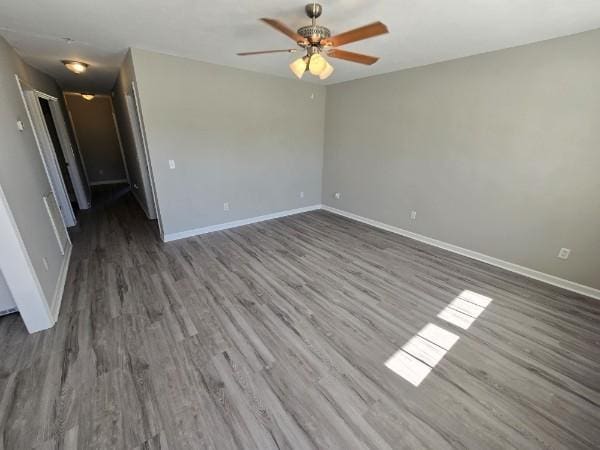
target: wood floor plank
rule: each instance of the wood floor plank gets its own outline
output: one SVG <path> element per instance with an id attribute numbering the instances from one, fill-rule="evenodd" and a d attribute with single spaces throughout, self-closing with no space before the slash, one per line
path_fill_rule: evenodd
<path id="1" fill-rule="evenodd" d="M 600 302 L 323 211 L 315 211 L 164 244 L 156 238 L 155 224 L 147 220 L 130 194 L 119 191 L 101 198 L 94 209 L 80 215 L 80 226 L 71 233 L 74 247 L 59 320 L 53 329 L 29 336 L 17 314 L 0 318 L 0 450 L 35 448 L 237 449 L 256 448 L 486 449 L 597 448 L 600 436 Z"/>

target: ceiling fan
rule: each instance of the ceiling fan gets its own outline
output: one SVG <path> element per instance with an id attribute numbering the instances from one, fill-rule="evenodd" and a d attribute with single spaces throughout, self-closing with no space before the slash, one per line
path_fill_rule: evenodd
<path id="1" fill-rule="evenodd" d="M 302 50 L 306 51 L 306 55 L 293 61 L 289 66 L 292 72 L 300 79 L 307 71 L 323 80 L 327 78 L 333 73 L 334 69 L 331 65 L 323 56 L 324 54 L 330 57 L 368 65 L 374 64 L 379 58 L 336 48 L 343 45 L 383 34 L 388 33 L 387 27 L 382 22 L 376 22 L 332 36 L 328 28 L 317 24 L 316 19 L 322 15 L 322 6 L 316 2 L 305 5 L 305 12 L 312 21 L 311 25 L 304 26 L 295 31 L 278 20 L 266 18 L 261 18 L 260 20 L 294 40 Z M 245 56 L 274 53 L 296 53 L 297 48 L 290 49 L 257 51 L 238 53 L 239 56 Z"/>

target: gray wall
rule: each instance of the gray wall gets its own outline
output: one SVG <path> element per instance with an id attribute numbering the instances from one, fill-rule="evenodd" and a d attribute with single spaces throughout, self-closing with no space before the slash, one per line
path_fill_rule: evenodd
<path id="1" fill-rule="evenodd" d="M 117 119 L 132 190 L 133 193 L 149 218 L 156 219 L 154 205 L 145 155 L 139 125 L 131 122 L 130 117 L 137 117 L 134 106 L 135 101 L 131 82 L 135 82 L 135 75 L 131 55 L 129 51 L 120 69 L 118 77 L 114 87 L 113 103 Z M 136 138 L 138 143 L 136 147 Z"/>
<path id="2" fill-rule="evenodd" d="M 323 153 L 323 130 L 325 89 L 320 86 L 134 49 L 132 53 L 151 160 L 164 230 L 168 234 L 320 203 Z M 168 159 L 175 160 L 176 170 L 169 170 Z M 230 202 L 230 212 L 223 211 L 223 202 Z M 301 199 L 299 194 L 303 190 L 306 196 Z"/>
<path id="3" fill-rule="evenodd" d="M 544 42 L 331 86 L 327 91 L 323 202 L 331 206 L 589 286 L 600 287 L 600 35 L 600 30 Z M 556 258 L 560 246 L 573 249 L 568 262 Z M 417 210 L 417 221 L 410 221 L 410 210 Z M 342 192 L 341 200 L 333 199 L 333 192 Z"/>
<path id="4" fill-rule="evenodd" d="M 45 296 L 50 301 L 53 297 L 64 258 L 61 253 L 41 197 L 50 191 L 50 185 L 43 166 L 15 79 L 15 74 L 19 75 L 23 81 L 33 87 L 56 97 L 60 97 L 60 90 L 52 78 L 24 64 L 0 36 L 0 183 L 23 240 L 30 259 Z M 21 120 L 25 126 L 24 132 L 17 131 L 16 120 Z M 48 271 L 43 266 L 42 257 L 48 260 Z"/>
<path id="5" fill-rule="evenodd" d="M 68 109 L 71 113 L 73 125 L 89 182 L 91 184 L 123 180 L 127 178 L 114 121 L 111 100 L 109 96 L 98 95 L 90 101 L 85 100 L 78 94 L 65 94 Z"/>

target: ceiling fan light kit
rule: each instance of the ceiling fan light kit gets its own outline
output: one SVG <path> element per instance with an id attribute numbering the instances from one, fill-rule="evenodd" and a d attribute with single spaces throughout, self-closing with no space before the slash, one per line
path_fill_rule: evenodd
<path id="1" fill-rule="evenodd" d="M 311 74 L 318 76 L 323 72 L 326 67 L 328 63 L 319 53 L 314 53 L 310 58 L 308 67 Z"/>
<path id="2" fill-rule="evenodd" d="M 367 55 L 341 50 L 336 47 L 387 33 L 388 29 L 382 22 L 376 22 L 336 35 L 332 36 L 329 28 L 317 24 L 316 20 L 322 13 L 322 6 L 316 2 L 305 5 L 305 12 L 312 21 L 311 25 L 300 27 L 296 32 L 278 20 L 266 18 L 260 20 L 294 40 L 301 49 L 306 51 L 306 55 L 293 61 L 289 66 L 294 75 L 300 79 L 307 71 L 323 80 L 327 79 L 333 73 L 334 69 L 324 56 L 335 58 L 367 65 L 374 64 L 379 58 Z M 239 56 L 245 56 L 261 54 L 286 52 L 291 53 L 298 49 L 291 49 L 258 51 L 238 53 Z"/>
<path id="3" fill-rule="evenodd" d="M 304 56 L 306 57 L 299 58 L 291 62 L 289 66 L 291 70 L 298 79 L 302 78 L 306 70 L 307 65 L 309 60 L 308 56 Z"/>
<path id="4" fill-rule="evenodd" d="M 332 65 L 330 65 L 327 61 L 327 64 L 324 70 L 319 74 L 319 78 L 322 80 L 324 80 L 328 78 L 333 73 L 334 69 Z"/>

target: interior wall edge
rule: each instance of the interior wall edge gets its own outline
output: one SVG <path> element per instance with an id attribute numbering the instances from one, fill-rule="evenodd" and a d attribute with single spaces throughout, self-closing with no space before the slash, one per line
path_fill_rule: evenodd
<path id="1" fill-rule="evenodd" d="M 597 125 L 600 114 L 600 92 L 597 88 L 600 64 L 596 56 L 600 38 L 600 29 L 578 34 L 334 85 L 327 88 L 324 193 L 321 202 L 453 244 L 596 289 L 600 289 L 600 180 L 598 176 L 600 135 Z M 557 256 L 563 248 L 571 252 L 568 261 Z M 332 198 L 338 191 L 342 196 L 338 201 Z"/>
<path id="2" fill-rule="evenodd" d="M 329 212 L 354 220 L 361 222 L 374 227 L 400 235 L 458 254 L 519 274 L 560 288 L 596 299 L 600 301 L 600 290 L 536 270 L 513 263 L 478 252 L 416 233 L 391 225 L 323 204 L 322 209 Z"/>
<path id="3" fill-rule="evenodd" d="M 136 63 L 135 48 L 130 47 L 124 60 L 120 68 L 120 74 L 116 81 L 118 83 L 122 72 L 126 64 L 130 65 L 131 73 L 131 80 L 133 89 L 134 99 L 136 103 L 137 112 L 139 119 L 140 132 L 142 136 L 144 148 L 147 159 L 148 180 L 151 187 L 156 217 L 159 229 L 159 233 L 160 239 L 166 242 L 165 224 L 165 220 L 161 206 L 159 191 L 156 175 L 156 169 L 153 164 L 150 147 L 146 123 L 144 117 L 144 110 L 142 94 L 140 92 Z"/>
<path id="4" fill-rule="evenodd" d="M 294 208 L 321 203 L 324 138 L 324 112 L 325 86 L 301 84 L 294 81 L 140 49 L 131 48 L 132 57 L 151 174 L 155 184 L 156 202 L 162 224 L 163 238 L 225 222 L 243 220 Z"/>

